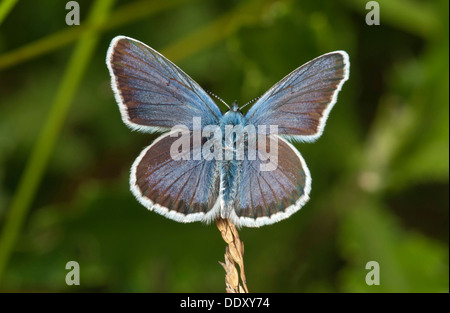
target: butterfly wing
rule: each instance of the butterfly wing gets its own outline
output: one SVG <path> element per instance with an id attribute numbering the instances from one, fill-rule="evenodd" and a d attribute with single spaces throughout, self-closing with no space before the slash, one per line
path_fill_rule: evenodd
<path id="1" fill-rule="evenodd" d="M 234 210 L 229 210 L 230 218 L 236 225 L 255 227 L 274 223 L 287 218 L 298 210 L 308 201 L 311 188 L 311 177 L 305 161 L 298 151 L 285 139 L 294 139 L 304 141 L 312 141 L 320 137 L 329 113 L 337 99 L 337 95 L 343 84 L 348 79 L 349 71 L 349 64 L 347 52 L 337 51 L 319 57 L 298 68 L 284 78 L 265 93 L 246 114 L 246 118 L 249 124 L 256 126 L 263 125 L 278 125 L 278 135 L 271 134 L 257 140 L 267 140 L 266 147 L 272 142 L 279 149 L 260 150 L 256 147 L 259 157 L 254 160 L 242 160 L 240 177 L 236 181 L 238 193 L 233 204 Z M 261 171 L 262 159 L 272 159 L 277 161 L 273 170 Z"/>
<path id="2" fill-rule="evenodd" d="M 336 51 L 321 56 L 301 66 L 285 77 L 270 89 L 251 107 L 246 116 L 249 122 L 255 125 L 278 125 L 279 134 L 291 139 L 303 141 L 313 141 L 321 135 L 329 113 L 337 99 L 337 95 L 349 75 L 349 59 L 347 53 L 343 51 Z"/>
<path id="3" fill-rule="evenodd" d="M 298 210 L 308 201 L 311 188 L 311 176 L 304 160 L 298 151 L 288 142 L 284 139 L 273 135 L 268 135 L 262 139 L 258 136 L 258 140 L 266 140 L 266 147 L 272 148 L 260 150 L 256 144 L 256 152 L 257 158 L 250 161 L 246 155 L 240 166 L 240 177 L 236 182 L 238 191 L 229 216 L 232 222 L 237 225 L 251 227 L 257 227 L 274 223 L 287 218 Z M 263 163 L 268 170 L 260 170 Z M 270 161 L 274 166 L 268 167 Z"/>
<path id="4" fill-rule="evenodd" d="M 131 189 L 138 201 L 150 210 L 154 210 L 165 217 L 181 222 L 204 221 L 208 222 L 216 217 L 219 211 L 220 204 L 219 197 L 220 181 L 217 166 L 215 159 L 209 160 L 194 157 L 192 131 L 187 135 L 190 139 L 190 148 L 182 151 L 176 159 L 171 156 L 171 148 L 179 138 L 170 136 L 175 132 L 171 132 L 163 135 L 147 148 L 143 150 L 132 166 L 130 180 Z"/>
<path id="5" fill-rule="evenodd" d="M 108 50 L 106 62 L 111 76 L 111 82 L 121 113 L 124 123 L 133 129 L 149 132 L 164 131 L 178 125 L 184 125 L 192 129 L 193 117 L 201 117 L 202 125 L 217 124 L 218 120 L 222 114 L 219 108 L 201 87 L 178 67 L 159 53 L 148 46 L 134 39 L 122 36 L 118 36 L 113 39 Z"/>

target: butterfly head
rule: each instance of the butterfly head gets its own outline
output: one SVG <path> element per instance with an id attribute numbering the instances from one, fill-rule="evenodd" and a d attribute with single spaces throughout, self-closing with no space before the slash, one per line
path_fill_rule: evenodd
<path id="1" fill-rule="evenodd" d="M 222 126 L 227 125 L 234 125 L 245 124 L 245 120 L 244 116 L 240 110 L 237 101 L 234 101 L 231 105 L 229 110 L 222 116 L 221 120 L 221 124 Z"/>
<path id="2" fill-rule="evenodd" d="M 240 112 L 238 104 L 236 100 L 232 103 L 231 107 L 231 111 L 236 112 Z"/>

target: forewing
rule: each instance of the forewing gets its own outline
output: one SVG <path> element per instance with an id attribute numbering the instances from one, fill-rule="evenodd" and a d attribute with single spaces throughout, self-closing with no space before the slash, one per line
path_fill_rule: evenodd
<path id="1" fill-rule="evenodd" d="M 305 162 L 299 152 L 288 142 L 282 138 L 271 135 L 266 137 L 266 151 L 257 149 L 258 155 L 262 153 L 263 158 L 257 156 L 256 160 L 249 160 L 247 155 L 241 164 L 240 186 L 237 199 L 234 210 L 231 214 L 230 219 L 237 225 L 251 227 L 257 227 L 274 223 L 287 218 L 298 210 L 308 201 L 311 188 L 311 179 L 310 174 Z M 268 161 L 263 161 L 263 159 L 275 160 L 276 166 L 273 170 L 265 171 L 261 170 L 261 164 L 267 164 Z M 271 141 L 277 141 L 278 148 L 276 152 L 268 148 Z M 272 158 L 267 158 L 271 155 Z"/>
<path id="2" fill-rule="evenodd" d="M 349 59 L 347 53 L 343 51 L 336 51 L 321 56 L 301 66 L 285 77 L 265 93 L 252 107 L 246 115 L 249 122 L 255 125 L 278 125 L 279 134 L 289 138 L 305 141 L 312 141 L 318 138 L 322 133 L 329 113 L 337 99 L 337 95 L 349 75 Z"/>
<path id="3" fill-rule="evenodd" d="M 178 67 L 159 53 L 148 46 L 136 40 L 122 36 L 113 38 L 107 54 L 107 63 L 111 78 L 111 83 L 124 121 L 130 128 L 148 132 L 161 131 L 167 130 L 177 125 L 184 125 L 192 129 L 193 117 L 200 117 L 203 125 L 216 124 L 222 114 L 219 108 L 201 87 Z"/>
<path id="4" fill-rule="evenodd" d="M 131 190 L 138 200 L 150 210 L 154 210 L 165 217 L 181 222 L 203 221 L 208 222 L 216 217 L 219 212 L 220 205 L 218 200 L 220 184 L 216 160 L 194 160 L 192 131 L 190 134 L 190 148 L 187 152 L 189 160 L 182 159 L 176 160 L 171 156 L 171 147 L 178 138 L 171 136 L 172 132 L 161 136 L 151 145 L 143 150 L 132 166 L 130 180 Z"/>

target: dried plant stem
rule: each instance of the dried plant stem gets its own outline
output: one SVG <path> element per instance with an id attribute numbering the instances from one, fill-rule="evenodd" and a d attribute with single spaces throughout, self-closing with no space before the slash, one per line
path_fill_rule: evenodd
<path id="1" fill-rule="evenodd" d="M 244 250 L 244 245 L 239 236 L 237 229 L 234 224 L 227 219 L 217 219 L 216 224 L 224 240 L 229 245 L 226 247 L 225 258 L 225 263 L 219 262 L 222 265 L 226 272 L 225 280 L 227 293 L 248 293 L 248 289 L 246 283 L 243 258 Z M 237 263 L 239 267 L 240 277 L 238 271 L 235 265 Z"/>

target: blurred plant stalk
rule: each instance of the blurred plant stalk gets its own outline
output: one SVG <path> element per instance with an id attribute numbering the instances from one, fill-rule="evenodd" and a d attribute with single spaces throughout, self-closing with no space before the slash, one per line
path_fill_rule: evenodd
<path id="1" fill-rule="evenodd" d="M 26 165 L 17 189 L 14 195 L 10 209 L 7 213 L 3 231 L 0 238 L 0 282 L 1 282 L 9 259 L 21 230 L 24 221 L 29 210 L 30 205 L 34 198 L 54 147 L 64 123 L 68 110 L 89 63 L 95 52 L 100 36 L 99 32 L 94 28 L 83 33 L 73 51 L 58 89 L 52 104 L 49 114 Z M 93 5 L 87 20 L 90 25 L 95 25 L 104 22 L 107 18 L 115 0 L 97 0 Z"/>

